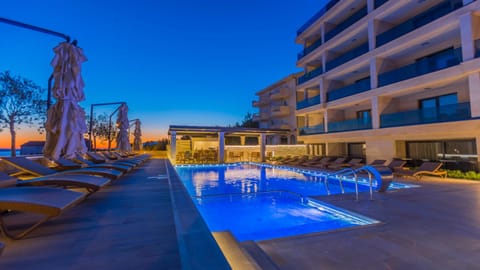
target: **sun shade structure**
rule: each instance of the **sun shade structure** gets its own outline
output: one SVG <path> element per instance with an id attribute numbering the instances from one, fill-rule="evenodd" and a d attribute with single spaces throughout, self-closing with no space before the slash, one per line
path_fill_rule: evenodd
<path id="1" fill-rule="evenodd" d="M 126 104 L 122 104 L 119 110 L 116 123 L 118 128 L 119 128 L 119 131 L 116 138 L 117 147 L 117 151 L 124 152 L 131 152 L 131 146 L 130 146 L 128 130 L 129 128 L 128 111 L 128 107 Z"/>
<path id="2" fill-rule="evenodd" d="M 47 117 L 47 121 L 45 125 L 46 131 L 46 142 L 44 148 L 44 155 L 52 159 L 58 159 L 59 157 L 72 158 L 79 154 L 84 154 L 87 150 L 84 139 L 84 135 L 87 131 L 87 129 L 84 110 L 77 103 L 85 99 L 83 88 L 84 88 L 84 82 L 81 75 L 81 66 L 83 62 L 88 61 L 82 49 L 73 44 L 67 42 L 63 42 L 54 48 L 55 56 L 51 63 L 54 69 L 53 73 L 54 83 L 52 93 L 57 102 L 48 110 Z"/>
<path id="3" fill-rule="evenodd" d="M 133 149 L 134 151 L 138 151 L 141 150 L 141 134 L 142 136 L 141 129 L 141 123 L 139 119 L 136 119 L 134 123 L 135 126 L 134 131 L 134 136 Z"/>

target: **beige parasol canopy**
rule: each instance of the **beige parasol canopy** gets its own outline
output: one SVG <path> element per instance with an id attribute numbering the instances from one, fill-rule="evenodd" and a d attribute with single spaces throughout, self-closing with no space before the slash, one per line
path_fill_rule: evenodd
<path id="1" fill-rule="evenodd" d="M 87 61 L 82 49 L 74 45 L 67 42 L 63 42 L 54 48 L 55 56 L 51 63 L 54 69 L 53 73 L 54 83 L 52 90 L 52 94 L 57 102 L 47 111 L 47 121 L 45 125 L 46 131 L 46 142 L 43 151 L 45 156 L 54 159 L 58 159 L 59 157 L 72 158 L 78 153 L 83 154 L 87 149 L 85 144 L 84 135 L 87 131 L 85 112 L 77 103 L 85 99 L 83 88 L 84 88 L 84 82 L 81 75 L 81 66 L 83 62 Z"/>
<path id="2" fill-rule="evenodd" d="M 128 130 L 129 128 L 128 111 L 128 107 L 125 103 L 121 105 L 121 106 L 118 113 L 117 118 L 116 124 L 119 129 L 119 131 L 116 138 L 117 147 L 116 147 L 118 151 L 123 152 L 131 152 L 131 146 L 130 146 Z"/>

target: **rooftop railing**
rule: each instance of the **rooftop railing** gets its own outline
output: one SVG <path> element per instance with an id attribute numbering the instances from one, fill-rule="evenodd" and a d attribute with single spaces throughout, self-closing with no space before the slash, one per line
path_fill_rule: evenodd
<path id="1" fill-rule="evenodd" d="M 379 47 L 412 31 L 431 22 L 452 12 L 462 7 L 463 6 L 462 1 L 456 0 L 449 0 L 441 3 L 414 17 L 400 24 L 381 34 L 376 37 L 376 47 Z"/>
<path id="2" fill-rule="evenodd" d="M 402 126 L 411 125 L 426 124 L 431 123 L 455 121 L 471 119 L 470 102 L 465 103 L 460 103 L 449 105 L 442 106 L 435 108 L 430 108 L 415 110 L 400 112 L 389 114 L 380 115 L 380 124 L 381 128 Z"/>
<path id="3" fill-rule="evenodd" d="M 340 33 L 347 28 L 355 23 L 362 18 L 367 15 L 368 11 L 367 10 L 367 6 L 364 6 L 358 11 L 350 16 L 345 20 L 339 24 L 334 28 L 325 34 L 325 41 L 327 41 L 331 39 Z"/>
<path id="4" fill-rule="evenodd" d="M 328 102 L 359 93 L 367 91 L 371 89 L 370 78 L 370 77 L 360 80 L 353 84 L 346 86 L 327 92 L 327 100 Z"/>
<path id="5" fill-rule="evenodd" d="M 349 61 L 355 58 L 368 52 L 369 51 L 369 47 L 368 42 L 366 42 L 345 53 L 334 59 L 326 63 L 326 70 L 328 71 Z"/>
<path id="6" fill-rule="evenodd" d="M 308 127 L 304 127 L 299 129 L 299 135 L 306 135 L 321 134 L 325 133 L 325 129 L 324 124 L 321 124 L 317 125 Z"/>
<path id="7" fill-rule="evenodd" d="M 453 49 L 453 48 L 431 57 L 426 57 L 412 64 L 408 65 L 383 73 L 378 76 L 378 83 L 379 87 L 412 78 L 433 72 L 457 65 L 462 63 L 461 48 Z"/>
<path id="8" fill-rule="evenodd" d="M 299 85 L 308 81 L 313 78 L 318 76 L 323 73 L 323 68 L 320 66 L 311 71 L 298 78 L 298 80 L 297 84 Z"/>
<path id="9" fill-rule="evenodd" d="M 337 122 L 328 123 L 328 132 L 334 132 L 349 131 L 358 130 L 371 129 L 372 127 L 372 123 L 370 118 L 362 118 L 358 119 L 354 119 Z"/>
<path id="10" fill-rule="evenodd" d="M 299 36 L 301 34 L 309 27 L 313 24 L 337 3 L 341 1 L 339 0 L 331 0 L 305 23 L 297 30 L 297 36 Z"/>
<path id="11" fill-rule="evenodd" d="M 301 101 L 297 102 L 296 107 L 297 111 L 298 110 L 309 107 L 315 105 L 320 104 L 320 95 L 317 95 Z"/>

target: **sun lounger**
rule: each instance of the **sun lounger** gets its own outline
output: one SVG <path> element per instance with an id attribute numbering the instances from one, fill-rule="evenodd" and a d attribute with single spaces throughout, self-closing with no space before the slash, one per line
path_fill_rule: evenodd
<path id="1" fill-rule="evenodd" d="M 10 188 L 0 188 L 0 213 L 0 229 L 5 236 L 12 239 L 20 239 L 24 237 L 33 230 L 43 223 L 54 217 L 58 216 L 66 210 L 82 201 L 87 194 L 70 190 L 47 187 L 12 187 Z M 11 213 L 5 213 L 6 211 L 23 212 L 38 214 L 44 217 L 21 232 L 15 234 L 10 231 L 5 222 L 5 216 Z"/>
<path id="2" fill-rule="evenodd" d="M 111 179 L 117 179 L 124 174 L 118 170 L 102 168 L 86 168 L 64 171 L 60 172 L 45 166 L 39 163 L 24 157 L 1 157 L 2 161 L 20 170 L 20 172 L 16 174 L 12 174 L 12 176 L 16 176 L 21 175 L 26 173 L 31 175 L 34 177 L 46 176 L 56 174 L 74 174 L 95 175 L 100 176 L 107 177 Z"/>
<path id="3" fill-rule="evenodd" d="M 302 166 L 306 167 L 310 165 L 311 164 L 315 164 L 321 161 L 322 159 L 323 158 L 319 156 L 315 156 L 301 163 L 300 166 Z"/>
<path id="4" fill-rule="evenodd" d="M 394 171 L 398 169 L 403 168 L 404 165 L 405 167 L 406 161 L 398 159 L 393 159 L 387 166 L 393 171 Z"/>
<path id="5" fill-rule="evenodd" d="M 384 165 L 386 161 L 387 160 L 375 160 L 366 165 L 375 166 L 384 166 Z M 359 164 L 352 166 L 352 168 L 357 169 L 363 167 L 361 166 L 365 166 L 365 164 L 359 163 Z"/>
<path id="6" fill-rule="evenodd" d="M 60 158 L 54 161 L 57 164 L 59 164 L 59 166 L 71 168 L 71 167 L 75 166 L 75 164 L 81 168 L 105 168 L 118 170 L 123 172 L 124 173 L 130 172 L 133 168 L 133 166 L 127 166 L 119 164 L 115 165 L 116 164 L 95 164 L 95 163 L 79 157 L 80 158 L 75 158 L 72 160 L 67 159 L 63 158 Z"/>
<path id="7" fill-rule="evenodd" d="M 33 178 L 26 180 L 21 180 L 0 171 L 0 187 L 27 186 L 56 186 L 64 188 L 79 188 L 86 189 L 89 195 L 97 191 L 101 188 L 107 185 L 111 182 L 110 179 L 103 177 L 87 175 L 75 174 L 70 175 L 68 174 L 54 174 L 49 176 Z"/>
<path id="8" fill-rule="evenodd" d="M 327 165 L 328 170 L 329 169 L 334 169 L 332 170 L 338 169 L 357 166 L 362 166 L 363 164 L 361 163 L 363 159 L 359 158 L 354 158 L 349 161 L 350 162 L 345 163 L 343 162 L 345 159 L 341 162 L 339 162 Z"/>
<path id="9" fill-rule="evenodd" d="M 116 164 L 120 164 L 130 166 L 137 166 L 141 164 L 143 162 L 134 160 L 130 161 L 131 160 L 120 160 L 116 159 L 114 160 L 110 159 L 106 160 L 108 159 L 103 155 L 98 154 L 100 153 L 92 152 L 87 152 L 86 154 L 94 163 L 101 164 L 105 163 Z"/>
<path id="10" fill-rule="evenodd" d="M 323 164 L 321 164 L 317 166 L 314 166 L 322 169 L 329 169 L 330 166 L 334 165 L 334 166 L 336 165 L 345 163 L 346 158 L 336 158 L 334 161 Z"/>
<path id="11" fill-rule="evenodd" d="M 285 163 L 284 163 L 285 165 L 294 166 L 298 166 L 307 161 L 308 160 L 308 156 L 303 156 L 295 160 Z"/>
<path id="12" fill-rule="evenodd" d="M 418 180 L 424 175 L 439 176 L 443 178 L 447 177 L 447 172 L 445 171 L 440 171 L 440 169 L 443 164 L 442 162 L 423 162 L 417 169 L 413 170 L 401 169 L 397 169 L 393 172 L 395 176 L 404 177 L 412 177 Z"/>
<path id="13" fill-rule="evenodd" d="M 303 164 L 303 166 L 310 167 L 324 168 L 327 164 L 331 162 L 331 158 L 329 157 L 324 157 L 320 159 L 321 160 L 311 162 L 307 162 Z"/>

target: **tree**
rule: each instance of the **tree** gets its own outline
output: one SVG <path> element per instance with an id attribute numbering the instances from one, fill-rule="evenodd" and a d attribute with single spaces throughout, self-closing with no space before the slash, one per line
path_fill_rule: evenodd
<path id="1" fill-rule="evenodd" d="M 0 74 L 0 127 L 9 129 L 11 137 L 11 156 L 15 156 L 16 151 L 16 130 L 18 130 L 20 125 L 30 125 L 28 126 L 38 125 L 40 131 L 42 130 L 44 123 L 46 112 L 46 100 L 41 98 L 44 94 L 44 89 L 37 85 L 31 80 L 17 76 L 11 75 L 9 71 L 6 71 Z"/>
<path id="2" fill-rule="evenodd" d="M 105 113 L 93 117 L 92 130 L 92 136 L 93 142 L 91 142 L 94 149 L 98 148 L 97 147 L 97 138 L 103 142 L 107 142 L 109 146 L 111 142 L 116 136 L 116 130 L 115 126 L 111 123 L 110 122 L 109 116 Z"/>
<path id="3" fill-rule="evenodd" d="M 241 127 L 250 128 L 257 128 L 259 127 L 259 123 L 255 121 L 254 122 L 253 116 L 254 115 L 249 112 L 248 111 L 244 118 L 242 122 L 239 126 Z M 236 125 L 238 126 L 238 122 Z"/>

